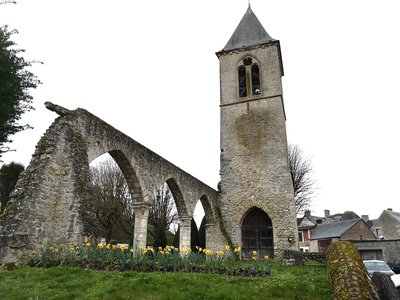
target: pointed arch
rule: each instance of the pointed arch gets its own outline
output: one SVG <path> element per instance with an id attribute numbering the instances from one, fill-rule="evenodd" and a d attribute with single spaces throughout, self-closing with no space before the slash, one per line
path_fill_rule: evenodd
<path id="1" fill-rule="evenodd" d="M 257 58 L 253 56 L 247 54 L 239 60 L 237 68 L 238 72 L 238 93 L 240 98 L 242 98 L 261 95 L 261 84 L 260 69 L 260 65 Z"/>
<path id="2" fill-rule="evenodd" d="M 186 216 L 187 214 L 187 209 L 185 201 L 181 190 L 178 184 L 174 178 L 170 178 L 165 181 L 169 187 L 175 201 L 179 217 Z"/>
<path id="3" fill-rule="evenodd" d="M 274 253 L 273 228 L 272 221 L 266 212 L 261 209 L 257 207 L 252 207 L 244 214 L 241 225 L 242 253 L 243 257 L 251 257 L 253 251 L 257 251 L 258 255 L 263 256 L 267 255 L 273 257 Z"/>
<path id="4" fill-rule="evenodd" d="M 131 164 L 127 158 L 121 150 L 112 150 L 108 152 L 115 161 L 121 170 L 127 182 L 132 197 L 133 203 L 143 202 L 144 200 L 142 188 L 139 180 Z"/>

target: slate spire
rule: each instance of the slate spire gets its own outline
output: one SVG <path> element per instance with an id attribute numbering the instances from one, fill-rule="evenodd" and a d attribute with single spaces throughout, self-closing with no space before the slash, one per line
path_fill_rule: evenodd
<path id="1" fill-rule="evenodd" d="M 244 48 L 272 42 L 276 41 L 266 31 L 254 13 L 249 5 L 248 9 L 228 42 L 221 52 Z"/>

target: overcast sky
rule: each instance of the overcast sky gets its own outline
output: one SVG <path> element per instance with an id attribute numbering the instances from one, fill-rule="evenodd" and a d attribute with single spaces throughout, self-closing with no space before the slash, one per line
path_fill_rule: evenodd
<path id="1" fill-rule="evenodd" d="M 17 4 L 0 5 L 0 22 L 20 32 L 12 38 L 24 52 L 25 59 L 44 61 L 43 65 L 36 65 L 31 69 L 43 83 L 32 93 L 36 110 L 25 114 L 22 122 L 27 122 L 36 128 L 15 135 L 12 147 L 18 151 L 3 155 L 4 164 L 15 161 L 28 165 L 36 144 L 57 115 L 45 109 L 43 102 L 50 101 L 70 109 L 80 107 L 86 109 L 196 177 L 215 188 L 219 180 L 219 63 L 215 53 L 224 47 L 247 9 L 248 0 L 163 1 L 43 0 L 18 0 Z M 337 0 L 333 1 L 309 0 L 251 0 L 252 9 L 270 35 L 281 42 L 284 69 L 283 86 L 289 143 L 298 144 L 313 161 L 314 177 L 318 182 L 318 191 L 313 200 L 312 213 L 323 216 L 323 209 L 330 209 L 331 214 L 351 210 L 377 218 L 383 209 L 390 208 L 400 212 L 399 182 L 400 77 L 399 0 Z"/>

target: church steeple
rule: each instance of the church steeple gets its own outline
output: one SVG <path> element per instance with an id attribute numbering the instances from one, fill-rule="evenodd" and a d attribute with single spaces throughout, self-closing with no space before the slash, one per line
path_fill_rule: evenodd
<path id="1" fill-rule="evenodd" d="M 254 13 L 249 5 L 248 9 L 226 45 L 221 51 L 222 52 L 234 50 L 242 48 L 246 48 L 258 45 L 269 43 L 277 41 L 271 37 L 264 28 Z"/>
<path id="2" fill-rule="evenodd" d="M 297 249 L 297 228 L 293 194 L 292 180 L 288 163 L 287 142 L 281 78 L 283 74 L 280 46 L 279 41 L 272 38 L 263 27 L 249 6 L 245 14 L 225 47 L 217 54 L 220 64 L 220 104 L 221 120 L 220 145 L 221 152 L 220 169 L 221 181 L 219 185 L 220 191 L 220 208 L 228 233 L 232 238 L 233 243 L 241 246 L 243 257 L 251 257 L 254 250 L 261 255 L 281 257 L 284 249 Z"/>

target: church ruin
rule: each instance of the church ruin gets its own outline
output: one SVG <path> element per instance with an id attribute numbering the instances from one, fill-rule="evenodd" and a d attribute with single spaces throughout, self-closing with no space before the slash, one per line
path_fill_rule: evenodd
<path id="1" fill-rule="evenodd" d="M 180 226 L 180 249 L 190 247 L 190 223 L 196 204 L 199 198 L 205 211 L 206 227 L 206 247 L 210 249 L 221 249 L 228 244 L 242 247 L 244 257 L 256 249 L 260 254 L 281 258 L 285 249 L 297 250 L 297 229 L 292 182 L 288 162 L 288 153 L 281 80 L 283 68 L 279 41 L 270 37 L 249 6 L 245 14 L 225 47 L 216 53 L 220 63 L 221 162 L 220 167 L 221 180 L 217 191 L 200 181 L 84 109 L 71 110 L 46 102 L 46 107 L 59 115 L 37 144 L 31 162 L 19 180 L 4 214 L 0 216 L 0 265 L 6 262 L 22 262 L 27 260 L 32 250 L 37 248 L 40 243 L 46 245 L 70 242 L 78 244 L 89 238 L 95 238 L 95 230 L 85 207 L 86 199 L 90 198 L 89 181 L 89 163 L 104 153 L 110 153 L 126 178 L 134 202 L 135 218 L 133 248 L 146 246 L 149 208 L 159 187 L 166 181 L 172 193 L 178 210 Z"/>

